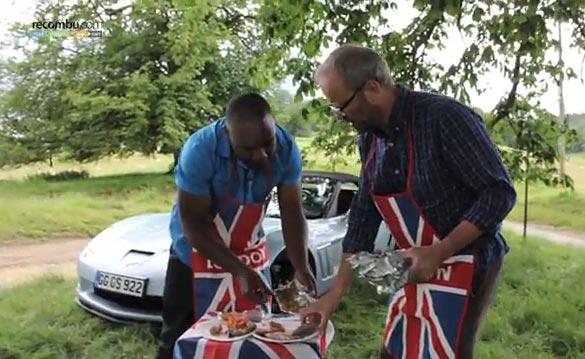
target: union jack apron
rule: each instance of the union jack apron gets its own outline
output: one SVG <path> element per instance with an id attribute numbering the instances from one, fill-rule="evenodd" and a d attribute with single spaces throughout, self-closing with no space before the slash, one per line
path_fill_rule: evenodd
<path id="1" fill-rule="evenodd" d="M 213 221 L 215 231 L 230 250 L 246 265 L 263 275 L 270 286 L 270 280 L 269 259 L 268 246 L 263 232 L 258 233 L 265 213 L 264 209 L 265 201 L 246 204 L 241 203 L 231 195 L 234 183 L 234 177 L 237 173 L 237 160 L 233 158 L 230 168 L 230 185 L 223 202 L 222 210 L 218 212 Z M 256 304 L 249 300 L 242 292 L 237 281 L 234 281 L 232 274 L 226 271 L 193 249 L 192 254 L 192 260 L 194 303 L 194 312 L 196 321 L 210 311 L 242 311 L 256 308 Z M 271 166 L 267 165 L 269 193 L 272 186 L 272 173 Z M 251 192 L 251 182 L 249 182 L 249 192 Z"/>
<path id="2" fill-rule="evenodd" d="M 203 331 L 199 329 L 197 325 L 216 318 L 216 313 L 210 312 L 201 318 L 177 340 L 174 350 L 174 359 L 295 359 L 320 359 L 333 338 L 334 334 L 333 325 L 329 323 L 326 335 L 303 342 L 291 343 L 272 343 L 260 340 L 253 337 L 249 337 L 244 340 L 229 342 L 221 342 L 207 339 L 203 337 Z M 273 316 L 276 317 L 285 318 L 289 315 L 283 314 Z"/>
<path id="3" fill-rule="evenodd" d="M 475 259 L 473 249 L 461 251 L 443 263 L 435 275 L 427 283 L 409 284 L 391 295 L 383 340 L 383 348 L 394 359 L 458 359 L 459 340 L 471 293 Z M 373 200 L 393 237 L 393 241 L 398 248 L 405 249 L 415 246 L 428 246 L 440 240 L 432 225 L 426 219 L 412 192 L 412 181 L 414 170 L 414 156 L 413 137 L 411 129 L 411 121 L 407 121 L 408 151 L 408 168 L 405 192 L 382 194 L 374 194 L 373 179 L 370 183 Z M 364 167 L 364 172 L 374 159 L 378 144 L 377 138 L 372 146 Z M 414 114 L 409 93 L 410 115 Z"/>

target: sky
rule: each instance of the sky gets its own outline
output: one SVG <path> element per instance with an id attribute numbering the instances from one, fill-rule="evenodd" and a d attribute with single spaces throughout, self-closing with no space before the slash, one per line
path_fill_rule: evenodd
<path id="1" fill-rule="evenodd" d="M 510 87 L 509 81 L 501 74 L 494 70 L 480 78 L 480 86 L 487 88 L 482 95 L 472 94 L 471 99 L 471 105 L 478 107 L 485 111 L 489 111 L 493 109 L 502 96 Z M 0 14 L 0 41 L 5 40 L 10 26 L 14 22 L 33 22 L 36 0 L 0 0 L 2 7 Z M 564 86 L 565 108 L 567 113 L 585 113 L 585 85 L 583 77 L 565 81 Z M 444 50 L 432 54 L 429 58 L 448 67 L 463 52 L 467 45 L 465 41 L 456 29 L 449 29 L 448 36 L 449 42 Z M 584 53 L 568 47 L 571 40 L 571 33 L 569 27 L 563 30 L 564 60 L 567 65 L 573 68 L 579 76 L 582 72 L 585 77 L 585 70 L 582 71 Z M 389 11 L 387 15 L 391 28 L 400 29 L 410 22 L 417 12 L 408 5 L 401 5 L 398 10 Z M 558 88 L 553 84 L 540 100 L 542 106 L 553 114 L 559 114 L 558 93 Z M 3 46 L 0 49 L 0 58 L 17 55 L 10 49 Z M 282 86 L 291 91 L 296 90 L 290 78 Z M 325 49 L 318 60 L 322 61 L 331 49 Z M 553 52 L 547 55 L 556 60 L 556 54 Z M 445 57 L 446 52 L 451 54 Z"/>

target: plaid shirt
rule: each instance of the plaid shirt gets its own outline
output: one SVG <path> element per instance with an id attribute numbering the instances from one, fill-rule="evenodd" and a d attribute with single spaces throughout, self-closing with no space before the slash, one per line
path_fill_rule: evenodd
<path id="1" fill-rule="evenodd" d="M 382 219 L 372 200 L 370 189 L 372 183 L 375 194 L 387 194 L 405 191 L 408 157 L 407 121 L 411 124 L 414 144 L 415 160 L 412 187 L 413 194 L 428 221 L 432 224 L 440 238 L 446 237 L 462 220 L 468 220 L 482 230 L 483 236 L 472 243 L 480 252 L 479 264 L 488 264 L 494 255 L 502 255 L 509 250 L 507 245 L 500 233 L 501 223 L 515 204 L 516 194 L 513 184 L 496 147 L 489 135 L 480 116 L 472 110 L 451 98 L 435 94 L 413 91 L 409 97 L 407 88 L 398 85 L 398 98 L 389 123 L 391 135 L 374 132 L 360 134 L 358 144 L 362 166 L 359 190 L 353 201 L 348 222 L 348 230 L 343 243 L 344 253 L 373 250 L 373 244 Z M 364 172 L 364 166 L 372 146 L 376 145 L 375 137 L 378 146 L 375 158 Z"/>

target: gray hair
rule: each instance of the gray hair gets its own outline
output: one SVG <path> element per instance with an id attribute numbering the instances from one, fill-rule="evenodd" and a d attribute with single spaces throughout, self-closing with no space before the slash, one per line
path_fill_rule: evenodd
<path id="1" fill-rule="evenodd" d="M 383 85 L 390 85 L 394 83 L 387 65 L 383 58 L 376 52 L 370 48 L 348 44 L 339 47 L 332 51 L 325 61 L 316 69 L 315 76 L 316 81 L 324 72 L 333 69 L 338 74 L 351 89 L 356 90 L 368 80 L 375 80 Z"/>

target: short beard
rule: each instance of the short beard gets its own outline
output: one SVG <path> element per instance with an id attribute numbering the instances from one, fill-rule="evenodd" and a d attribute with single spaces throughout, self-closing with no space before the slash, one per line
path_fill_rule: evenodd
<path id="1" fill-rule="evenodd" d="M 354 126 L 359 133 L 370 131 L 383 131 L 384 129 L 379 127 L 386 123 L 382 117 L 382 109 L 378 108 L 374 106 L 369 106 L 364 112 L 364 117 L 362 121 L 357 123 L 360 125 L 358 129 L 354 124 Z"/>

